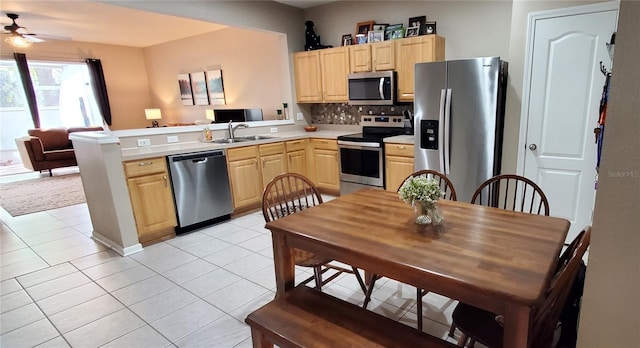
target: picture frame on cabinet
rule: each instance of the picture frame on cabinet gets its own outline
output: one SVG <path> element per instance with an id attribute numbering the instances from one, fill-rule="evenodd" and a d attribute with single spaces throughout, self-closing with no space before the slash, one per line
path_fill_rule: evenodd
<path id="1" fill-rule="evenodd" d="M 341 39 L 342 46 L 348 46 L 354 44 L 352 43 L 353 41 L 352 34 L 344 34 L 346 35 L 342 35 L 342 41 Z"/>
<path id="2" fill-rule="evenodd" d="M 377 31 L 385 31 L 387 27 L 390 24 L 374 24 L 372 30 Z"/>
<path id="3" fill-rule="evenodd" d="M 359 34 L 363 34 L 366 36 L 370 30 L 373 30 L 373 26 L 375 23 L 372 19 L 371 21 L 359 22 L 357 23 L 356 30 L 356 36 Z"/>
<path id="4" fill-rule="evenodd" d="M 436 26 L 436 22 L 435 21 L 433 22 L 427 22 L 425 26 L 425 34 L 429 35 L 430 34 L 437 34 Z"/>
<path id="5" fill-rule="evenodd" d="M 403 24 L 399 23 L 401 24 L 395 24 L 387 26 L 385 32 L 385 40 L 388 40 L 402 38 L 404 37 L 404 31 Z"/>
<path id="6" fill-rule="evenodd" d="M 191 86 L 190 74 L 186 73 L 181 73 L 183 74 L 178 74 L 178 80 L 181 99 L 183 105 L 188 106 L 194 105 L 193 96 Z"/>
<path id="7" fill-rule="evenodd" d="M 419 27 L 415 26 L 411 27 L 406 28 L 406 32 L 405 37 L 412 37 L 419 36 Z"/>
<path id="8" fill-rule="evenodd" d="M 379 31 L 373 30 L 368 32 L 367 42 L 369 43 L 378 42 L 384 41 L 385 37 L 384 36 L 384 31 Z"/>
<path id="9" fill-rule="evenodd" d="M 206 79 L 204 71 L 200 72 L 190 73 L 191 83 L 191 87 L 193 95 L 194 105 L 208 105 L 209 103 L 208 96 Z"/>
<path id="10" fill-rule="evenodd" d="M 420 16 L 416 17 L 412 17 L 410 19 L 409 17 L 408 28 L 417 26 L 419 28 L 418 35 L 423 35 L 425 34 L 425 32 L 426 16 Z M 417 36 L 417 35 L 413 35 L 413 36 Z"/>
<path id="11" fill-rule="evenodd" d="M 226 103 L 223 81 L 222 76 L 222 70 L 219 69 L 215 70 L 210 70 L 206 72 L 207 89 L 209 97 L 209 105 L 225 105 Z"/>
<path id="12" fill-rule="evenodd" d="M 356 37 L 356 44 L 366 44 L 367 42 L 367 34 L 357 34 Z"/>

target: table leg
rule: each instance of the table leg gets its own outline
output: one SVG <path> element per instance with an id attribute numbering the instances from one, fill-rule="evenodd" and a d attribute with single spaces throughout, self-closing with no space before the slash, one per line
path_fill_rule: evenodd
<path id="1" fill-rule="evenodd" d="M 507 304 L 505 309 L 504 320 L 504 347 L 528 347 L 530 343 L 528 340 L 531 327 L 530 317 L 531 313 L 529 308 L 525 306 L 514 304 Z"/>
<path id="2" fill-rule="evenodd" d="M 272 231 L 272 239 L 274 255 L 274 262 L 276 282 L 276 297 L 281 297 L 285 292 L 294 288 L 295 284 L 295 271 L 292 251 L 288 245 L 286 237 L 284 235 Z"/>

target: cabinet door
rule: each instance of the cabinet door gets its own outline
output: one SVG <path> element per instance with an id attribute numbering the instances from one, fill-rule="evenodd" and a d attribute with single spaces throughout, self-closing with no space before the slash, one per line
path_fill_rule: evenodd
<path id="1" fill-rule="evenodd" d="M 320 58 L 319 51 L 308 51 L 296 53 L 294 55 L 294 70 L 297 103 L 305 103 L 322 102 L 322 84 Z"/>
<path id="2" fill-rule="evenodd" d="M 287 164 L 286 157 L 284 153 L 279 154 L 267 155 L 260 158 L 262 169 L 262 183 L 264 187 L 276 176 L 287 172 Z"/>
<path id="3" fill-rule="evenodd" d="M 396 66 L 395 61 L 395 54 L 396 56 L 394 41 L 384 41 L 382 42 L 372 43 L 371 47 L 372 67 L 374 72 L 375 71 L 394 70 Z"/>
<path id="4" fill-rule="evenodd" d="M 407 157 L 386 156 L 386 169 L 385 173 L 386 183 L 386 190 L 395 192 L 400 186 L 405 178 L 414 172 L 414 159 Z"/>
<path id="5" fill-rule="evenodd" d="M 349 55 L 348 46 L 341 47 L 318 50 L 320 51 L 322 78 L 323 98 L 325 102 L 348 102 L 347 76 L 349 72 Z"/>
<path id="6" fill-rule="evenodd" d="M 316 170 L 317 180 L 316 184 L 319 189 L 324 189 L 329 192 L 336 193 L 340 190 L 338 159 L 338 152 L 332 150 L 316 149 L 315 152 Z"/>
<path id="7" fill-rule="evenodd" d="M 353 45 L 349 46 L 350 73 L 363 72 L 368 72 L 372 71 L 371 56 L 371 45 L 365 44 L 363 45 Z"/>
<path id="8" fill-rule="evenodd" d="M 289 172 L 293 173 L 297 173 L 307 177 L 307 165 L 306 150 L 296 150 L 298 151 L 289 152 L 287 153 L 288 163 L 288 168 Z"/>
<path id="9" fill-rule="evenodd" d="M 175 211 L 172 194 L 168 177 L 166 172 L 164 173 L 155 174 L 128 179 L 129 191 L 139 239 L 142 244 L 158 237 L 157 232 L 175 227 L 177 225 Z"/>
<path id="10" fill-rule="evenodd" d="M 261 203 L 262 197 L 262 181 L 256 157 L 255 158 L 247 159 L 229 162 L 228 164 L 234 207 L 236 209 L 257 206 Z"/>
<path id="11" fill-rule="evenodd" d="M 395 43 L 397 60 L 396 62 L 398 93 L 398 100 L 403 101 L 414 101 L 414 66 L 416 63 L 437 61 L 444 59 L 444 38 L 434 35 L 425 35 L 422 36 L 407 38 L 399 40 Z"/>

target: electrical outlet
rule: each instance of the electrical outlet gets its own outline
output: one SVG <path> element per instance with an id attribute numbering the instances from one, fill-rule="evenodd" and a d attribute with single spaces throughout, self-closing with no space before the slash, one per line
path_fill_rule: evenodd
<path id="1" fill-rule="evenodd" d="M 146 146 L 150 146 L 151 144 L 150 139 L 137 139 L 137 145 L 140 147 Z"/>
<path id="2" fill-rule="evenodd" d="M 179 141 L 178 136 L 167 136 L 167 142 L 170 143 L 177 143 Z"/>
<path id="3" fill-rule="evenodd" d="M 304 118 L 303 113 L 298 112 L 296 116 L 297 116 L 297 120 L 304 120 Z"/>
<path id="4" fill-rule="evenodd" d="M 270 127 L 270 132 L 273 133 L 277 133 L 277 127 L 272 127 L 271 129 Z"/>

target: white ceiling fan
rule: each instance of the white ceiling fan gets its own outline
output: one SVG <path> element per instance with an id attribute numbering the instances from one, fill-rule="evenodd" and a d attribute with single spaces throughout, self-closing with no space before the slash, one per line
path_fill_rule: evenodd
<path id="1" fill-rule="evenodd" d="M 68 40 L 71 38 L 61 37 L 57 37 L 46 35 L 40 35 L 32 33 L 27 32 L 27 28 L 23 26 L 18 25 L 16 21 L 19 17 L 19 15 L 14 13 L 6 13 L 7 17 L 11 19 L 12 23 L 4 26 L 4 30 L 3 34 L 7 35 L 4 41 L 16 47 L 27 47 L 34 43 L 43 42 L 45 38 L 48 38 L 60 40 Z"/>

